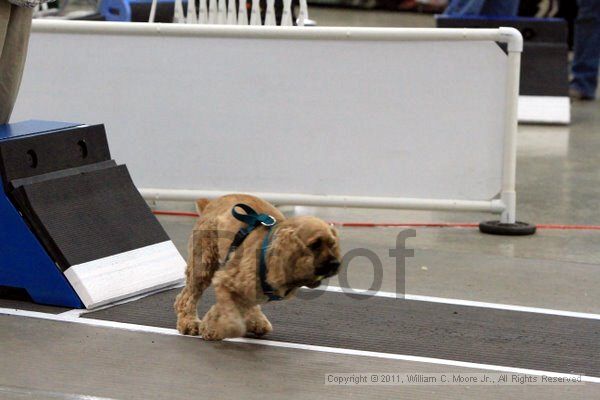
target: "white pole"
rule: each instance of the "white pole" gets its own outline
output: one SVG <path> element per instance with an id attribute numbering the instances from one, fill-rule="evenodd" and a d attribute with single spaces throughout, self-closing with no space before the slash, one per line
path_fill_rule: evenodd
<path id="1" fill-rule="evenodd" d="M 201 24 L 207 24 L 208 22 L 207 0 L 199 0 L 199 8 L 198 23 Z"/>
<path id="2" fill-rule="evenodd" d="M 501 31 L 510 37 L 508 43 L 507 77 L 506 90 L 505 129 L 503 152 L 503 169 L 501 199 L 504 203 L 506 207 L 502 213 L 500 219 L 500 223 L 515 223 L 516 219 L 516 165 L 518 117 L 518 102 L 520 78 L 520 61 L 522 49 L 522 36 L 515 28 L 500 28 Z"/>
<path id="3" fill-rule="evenodd" d="M 79 21 L 71 21 L 44 19 L 37 19 L 32 21 L 32 31 L 38 33 L 70 33 L 125 35 L 156 35 L 174 37 L 232 37 L 255 38 L 343 40 L 378 41 L 384 40 L 399 41 L 495 41 L 507 43 L 509 39 L 506 34 L 501 34 L 498 29 L 415 28 L 359 28 L 337 27 L 316 27 L 300 30 L 292 29 L 278 30 L 258 28 L 244 29 L 233 27 L 175 26 L 171 24 L 165 24 L 158 29 L 148 24 L 125 24 L 121 22 Z"/>
<path id="4" fill-rule="evenodd" d="M 246 0 L 239 0 L 238 17 L 238 25 L 242 25 L 244 26 L 248 25 L 248 20 L 247 5 Z"/>
<path id="5" fill-rule="evenodd" d="M 261 21 L 260 10 L 259 0 L 252 0 L 252 5 L 250 21 L 250 25 L 261 25 Z"/>
<path id="6" fill-rule="evenodd" d="M 237 16 L 236 11 L 237 13 L 236 7 L 235 0 L 228 0 L 227 19 L 226 24 L 229 25 L 236 25 L 237 23 Z"/>
<path id="7" fill-rule="evenodd" d="M 173 22 L 176 23 L 185 23 L 184 15 L 183 6 L 182 0 L 175 0 L 174 11 L 174 15 Z"/>
<path id="8" fill-rule="evenodd" d="M 217 0 L 209 0 L 208 17 L 208 24 L 216 24 L 217 22 Z"/>
<path id="9" fill-rule="evenodd" d="M 299 15 L 297 23 L 298 26 L 304 26 L 306 20 L 308 20 L 308 11 L 307 0 L 300 0 L 299 2 L 300 6 Z"/>
<path id="10" fill-rule="evenodd" d="M 509 51 L 508 58 L 507 95 L 507 102 L 505 114 L 505 131 L 503 155 L 503 170 L 501 198 L 506 205 L 506 209 L 502 214 L 500 220 L 503 223 L 515 223 L 516 219 L 516 161 L 517 139 L 517 112 L 520 74 L 520 52 Z"/>
<path id="11" fill-rule="evenodd" d="M 198 22 L 196 14 L 195 0 L 188 0 L 187 12 L 187 16 L 186 21 L 189 24 L 197 24 Z"/>
<path id="12" fill-rule="evenodd" d="M 276 25 L 276 22 L 274 4 L 275 0 L 267 0 L 267 6 L 265 16 L 265 24 L 263 25 L 270 26 Z"/>
<path id="13" fill-rule="evenodd" d="M 218 1 L 217 25 L 218 24 L 224 25 L 226 23 L 227 17 L 226 0 L 218 0 Z"/>
<path id="14" fill-rule="evenodd" d="M 157 1 L 159 0 L 152 0 L 152 1 L 149 18 L 148 22 L 152 24 L 155 20 L 155 16 L 157 7 Z"/>
<path id="15" fill-rule="evenodd" d="M 292 16 L 291 7 L 292 0 L 283 0 L 283 9 L 282 13 L 281 26 L 292 26 L 293 24 Z"/>
<path id="16" fill-rule="evenodd" d="M 482 201 L 431 199 L 397 198 L 354 196 L 290 194 L 286 193 L 250 193 L 278 205 L 292 205 L 315 206 L 393 209 L 434 210 L 453 210 L 486 212 L 500 214 L 505 208 L 501 200 Z M 177 201 L 192 202 L 200 198 L 213 199 L 231 193 L 227 191 L 216 191 L 194 190 L 138 188 L 144 199 L 151 201 Z"/>

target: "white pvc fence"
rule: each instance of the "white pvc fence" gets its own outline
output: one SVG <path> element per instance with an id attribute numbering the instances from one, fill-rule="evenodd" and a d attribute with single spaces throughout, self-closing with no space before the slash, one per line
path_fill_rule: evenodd
<path id="1" fill-rule="evenodd" d="M 233 192 L 254 193 L 278 204 L 500 212 L 502 222 L 514 222 L 518 83 L 522 38 L 515 29 L 328 28 L 208 26 L 197 25 L 53 21 L 34 21 L 25 76 L 12 120 L 33 118 L 105 124 L 113 158 L 128 165 L 137 186 L 147 199 L 190 200 Z M 496 42 L 509 43 L 506 55 Z"/>
<path id="2" fill-rule="evenodd" d="M 260 0 L 253 0 L 249 19 L 246 4 L 246 0 L 239 0 L 236 7 L 236 0 L 199 0 L 199 9 L 196 11 L 196 5 L 194 0 L 188 0 L 187 5 L 187 12 L 184 17 L 184 8 L 182 0 L 175 0 L 174 23 L 201 24 L 236 25 L 251 25 L 258 26 L 263 25 L 260 12 Z M 292 0 L 283 0 L 283 8 L 280 26 L 293 26 L 292 13 Z M 264 26 L 272 26 L 276 25 L 275 11 L 275 0 L 267 0 L 266 5 Z M 299 15 L 297 21 L 298 26 L 303 26 L 308 19 L 308 11 L 307 0 L 300 0 Z M 149 22 L 154 22 L 155 18 L 158 0 L 153 0 L 151 7 L 149 18 Z"/>

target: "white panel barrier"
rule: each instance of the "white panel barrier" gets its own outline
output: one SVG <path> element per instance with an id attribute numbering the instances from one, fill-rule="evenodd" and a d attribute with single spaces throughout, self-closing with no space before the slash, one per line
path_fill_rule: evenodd
<path id="1" fill-rule="evenodd" d="M 216 196 L 229 192 L 251 192 L 279 204 L 479 211 L 502 214 L 501 222 L 515 221 L 516 127 L 521 35 L 513 28 L 468 30 L 464 29 L 248 27 L 34 20 L 24 80 L 13 119 L 39 118 L 105 124 L 114 158 L 128 165 L 137 186 L 147 199 L 184 200 Z M 509 43 L 506 55 L 496 42 Z"/>
<path id="2" fill-rule="evenodd" d="M 250 25 L 256 26 L 261 25 L 260 7 L 259 0 L 252 0 L 251 14 L 250 17 Z"/>
<path id="3" fill-rule="evenodd" d="M 208 24 L 216 24 L 217 22 L 217 17 L 218 13 L 217 6 L 217 0 L 209 0 L 208 15 Z"/>
<path id="4" fill-rule="evenodd" d="M 237 13 L 235 2 L 235 0 L 229 0 L 228 2 L 227 15 L 227 24 L 230 25 L 236 25 L 238 24 Z"/>
<path id="5" fill-rule="evenodd" d="M 173 22 L 176 23 L 185 23 L 185 20 L 183 8 L 183 4 L 182 0 L 175 0 L 174 7 L 175 7 L 174 14 Z"/>
<path id="6" fill-rule="evenodd" d="M 283 0 L 283 7 L 281 23 L 282 26 L 291 26 L 293 25 L 291 8 L 292 0 Z"/>
<path id="7" fill-rule="evenodd" d="M 227 19 L 227 15 L 226 0 L 221 0 L 218 2 L 217 19 L 217 23 L 220 24 L 225 24 Z"/>
<path id="8" fill-rule="evenodd" d="M 239 8 L 237 17 L 238 25 L 244 26 L 247 25 L 248 21 L 248 15 L 246 6 L 245 2 L 241 1 L 239 3 Z"/>
<path id="9" fill-rule="evenodd" d="M 193 1 L 188 1 L 187 5 L 186 22 L 190 24 L 194 24 L 198 23 L 198 16 L 196 12 L 195 0 Z"/>
<path id="10" fill-rule="evenodd" d="M 199 9 L 196 11 L 195 1 L 187 1 L 187 11 L 184 18 L 183 4 L 183 0 L 175 0 L 174 5 L 174 12 L 173 23 L 235 25 L 248 25 L 246 5 L 244 1 L 239 1 L 239 8 L 236 10 L 235 0 L 210 0 L 207 7 L 207 0 L 199 0 Z M 265 20 L 264 25 L 276 25 L 275 19 L 274 0 L 268 0 Z M 252 0 L 252 17 L 250 21 L 250 25 L 261 25 L 260 10 L 259 0 Z M 152 0 L 148 23 L 154 23 L 158 0 Z M 306 8 L 306 19 L 308 14 Z"/>
<path id="11" fill-rule="evenodd" d="M 238 25 L 264 25 L 261 19 L 260 6 L 260 0 L 252 0 L 250 18 L 249 20 L 245 1 L 239 1 L 237 8 L 235 0 L 210 0 L 207 6 L 207 0 L 199 0 L 199 8 L 197 11 L 195 1 L 187 1 L 187 11 L 184 16 L 183 0 L 175 0 L 174 5 L 174 12 L 173 23 L 199 24 Z M 267 0 L 267 7 L 265 11 L 265 15 L 264 26 L 270 26 L 276 25 L 275 6 L 275 0 Z M 283 7 L 281 23 L 282 26 L 289 26 L 293 25 L 291 8 L 292 0 L 283 0 Z M 299 15 L 297 22 L 298 26 L 304 26 L 306 21 L 309 21 L 308 16 L 308 8 L 306 0 L 300 0 Z M 148 22 L 153 23 L 155 18 L 158 0 L 152 0 Z"/>
<path id="12" fill-rule="evenodd" d="M 306 21 L 308 20 L 308 11 L 307 0 L 299 0 L 300 7 L 298 21 L 298 26 L 304 26 Z"/>
<path id="13" fill-rule="evenodd" d="M 272 25 L 270 26 L 276 25 L 275 9 L 274 6 L 275 0 L 267 0 L 267 6 L 264 25 Z"/>
<path id="14" fill-rule="evenodd" d="M 199 5 L 199 12 L 198 23 L 201 24 L 207 24 L 208 22 L 208 13 L 207 0 L 200 0 Z"/>

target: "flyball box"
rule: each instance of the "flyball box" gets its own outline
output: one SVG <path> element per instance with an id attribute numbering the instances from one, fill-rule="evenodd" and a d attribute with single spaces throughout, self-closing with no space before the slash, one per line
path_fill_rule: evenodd
<path id="1" fill-rule="evenodd" d="M 92 308 L 182 282 L 184 274 L 185 262 L 135 187 L 126 166 L 118 164 L 111 158 L 104 125 L 86 125 L 41 121 L 27 121 L 15 124 L 0 125 L 0 174 L 2 179 L 0 193 L 0 286 L 25 289 L 34 302 L 63 306 Z"/>

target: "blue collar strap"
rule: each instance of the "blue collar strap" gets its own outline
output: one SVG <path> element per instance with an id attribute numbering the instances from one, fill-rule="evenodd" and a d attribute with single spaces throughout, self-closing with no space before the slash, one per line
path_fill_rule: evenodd
<path id="1" fill-rule="evenodd" d="M 275 225 L 276 221 L 275 218 L 267 214 L 258 214 L 254 209 L 249 206 L 245 204 L 240 203 L 235 205 L 232 209 L 232 215 L 237 219 L 242 222 L 246 223 L 248 226 L 246 229 L 252 230 L 261 224 L 268 227 Z M 242 214 L 235 210 L 239 207 L 246 213 Z"/>
<path id="2" fill-rule="evenodd" d="M 266 253 L 272 236 L 272 228 L 277 222 L 275 218 L 267 214 L 260 214 L 248 205 L 240 203 L 235 205 L 232 209 L 232 213 L 233 217 L 248 225 L 240 229 L 236 234 L 225 259 L 222 264 L 223 265 L 228 261 L 231 255 L 241 244 L 250 233 L 258 227 L 263 226 L 267 227 L 269 231 L 262 243 L 259 264 L 259 275 L 261 287 L 264 294 L 268 297 L 269 301 L 281 300 L 283 298 L 275 294 L 275 290 L 267 281 Z M 239 213 L 235 208 L 241 208 L 246 214 Z"/>
<path id="3" fill-rule="evenodd" d="M 276 301 L 284 299 L 275 293 L 275 289 L 267 282 L 267 276 L 266 255 L 271 239 L 273 231 L 269 226 L 269 231 L 267 235 L 266 234 L 261 247 L 259 266 L 259 273 L 261 288 L 264 294 L 268 297 L 268 301 Z"/>

